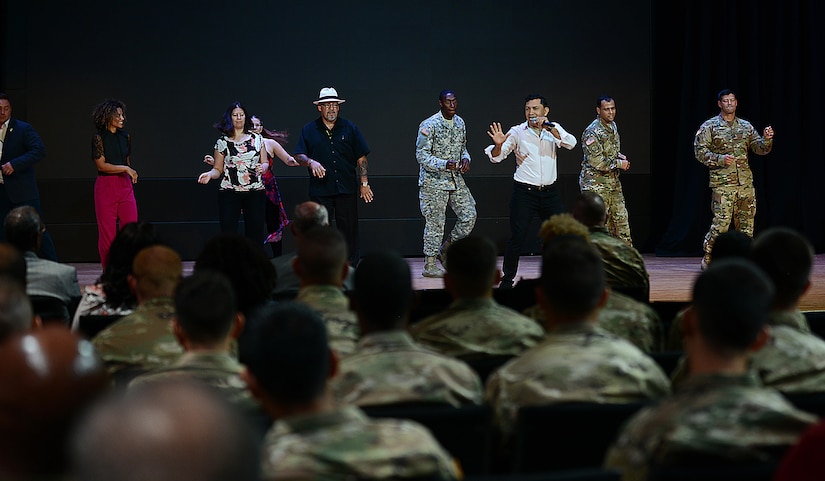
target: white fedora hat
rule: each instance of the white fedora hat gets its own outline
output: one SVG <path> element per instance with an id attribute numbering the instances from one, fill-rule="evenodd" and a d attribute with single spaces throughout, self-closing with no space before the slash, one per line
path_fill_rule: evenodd
<path id="1" fill-rule="evenodd" d="M 321 103 L 333 102 L 342 103 L 346 101 L 339 98 L 336 89 L 331 87 L 325 87 L 320 90 L 319 97 L 317 100 L 313 101 L 313 104 L 317 105 Z"/>

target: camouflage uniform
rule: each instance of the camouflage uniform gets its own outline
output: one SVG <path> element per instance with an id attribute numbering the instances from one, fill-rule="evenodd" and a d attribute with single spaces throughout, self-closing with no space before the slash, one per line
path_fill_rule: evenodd
<path id="1" fill-rule="evenodd" d="M 603 260 L 606 274 L 606 283 L 612 287 L 640 289 L 646 299 L 649 295 L 649 276 L 642 255 L 632 246 L 609 234 L 607 228 L 594 226 L 589 228 L 589 239 L 599 252 Z"/>
<path id="2" fill-rule="evenodd" d="M 662 350 L 663 336 L 660 317 L 650 306 L 620 293 L 612 290 L 606 303 L 599 311 L 596 324 L 600 329 L 623 338 L 633 344 L 645 353 L 658 352 Z M 544 323 L 544 312 L 538 304 L 525 309 L 524 314 L 539 322 Z"/>
<path id="3" fill-rule="evenodd" d="M 462 361 L 437 353 L 415 343 L 406 331 L 393 331 L 367 335 L 361 339 L 355 352 L 340 362 L 338 375 L 331 381 L 331 390 L 337 402 L 362 406 L 416 402 L 446 403 L 457 406 L 482 403 L 482 386 L 478 375 L 472 368 Z"/>
<path id="4" fill-rule="evenodd" d="M 544 336 L 544 329 L 533 320 L 507 307 L 500 305 L 492 298 L 456 299 L 447 309 L 413 324 L 409 329 L 413 337 L 419 342 L 446 355 L 465 360 L 474 360 L 492 356 L 517 355 L 541 341 Z"/>
<path id="5" fill-rule="evenodd" d="M 194 379 L 214 388 L 230 402 L 245 412 L 251 413 L 260 412 L 260 406 L 249 391 L 245 382 L 241 379 L 240 374 L 245 368 L 227 353 L 211 352 L 186 352 L 178 361 L 171 365 L 156 369 L 136 377 L 129 385 L 130 389 L 152 382 Z"/>
<path id="6" fill-rule="evenodd" d="M 791 327 L 803 333 L 810 334 L 811 331 L 806 318 L 801 311 L 796 309 L 791 311 L 775 311 L 770 314 L 768 324 L 772 326 L 786 326 Z M 672 322 L 669 334 L 667 348 L 670 350 L 683 350 L 683 341 L 682 326 L 684 315 L 684 309 L 677 313 Z"/>
<path id="7" fill-rule="evenodd" d="M 454 460 L 438 443 L 427 429 L 414 421 L 395 419 L 369 419 L 358 407 L 351 406 L 325 412 L 292 417 L 276 421 L 264 440 L 262 460 L 262 480 L 325 480 L 402 479 L 411 478 L 441 480 L 461 479 L 461 474 Z"/>
<path id="8" fill-rule="evenodd" d="M 709 230 L 704 239 L 703 246 L 705 254 L 705 261 L 709 263 L 713 245 L 719 234 L 727 231 L 732 219 L 737 230 L 753 237 L 756 200 L 752 174 L 748 160 L 748 149 L 759 155 L 765 155 L 771 152 L 773 141 L 762 137 L 748 121 L 736 117 L 729 124 L 720 114 L 704 122 L 697 131 L 694 142 L 695 159 L 710 168 L 709 185 L 712 190 L 712 209 L 714 216 Z M 736 159 L 728 166 L 724 165 L 724 155 L 733 155 Z"/>
<path id="9" fill-rule="evenodd" d="M 296 296 L 295 301 L 306 305 L 320 313 L 326 324 L 330 346 L 334 350 L 342 357 L 350 354 L 354 351 L 360 332 L 356 316 L 349 306 L 349 300 L 340 288 L 332 285 L 312 285 L 301 288 Z"/>
<path id="10" fill-rule="evenodd" d="M 458 218 L 450 234 L 449 241 L 455 241 L 468 236 L 475 225 L 476 217 L 475 201 L 464 180 L 460 170 L 447 170 L 447 161 L 453 161 L 457 163 L 464 158 L 471 159 L 466 147 L 466 130 L 464 120 L 456 114 L 450 122 L 439 112 L 420 123 L 418 131 L 415 154 L 420 167 L 420 171 L 418 184 L 420 188 L 419 198 L 421 211 L 425 219 L 423 252 L 428 257 L 437 256 L 443 240 L 446 215 L 446 207 L 448 203 Z"/>
<path id="11" fill-rule="evenodd" d="M 633 417 L 623 429 L 614 445 L 608 451 L 604 466 L 623 470 L 623 481 L 646 480 L 650 467 L 657 465 L 679 464 L 681 459 L 689 459 L 691 455 L 714 455 L 734 461 L 779 461 L 776 457 L 780 450 L 793 444 L 801 433 L 816 421 L 816 417 L 796 409 L 775 390 L 761 387 L 754 376 L 711 374 L 692 378 L 657 406 L 645 408 Z"/>
<path id="12" fill-rule="evenodd" d="M 592 191 L 600 195 L 604 201 L 607 213 L 607 227 L 612 235 L 632 245 L 628 216 L 619 175 L 621 170 L 619 166 L 620 138 L 615 121 L 607 125 L 596 117 L 582 134 L 582 146 L 584 154 L 579 179 L 580 191 Z"/>
<path id="13" fill-rule="evenodd" d="M 653 360 L 627 341 L 604 331 L 589 322 L 580 322 L 560 326 L 548 332 L 544 341 L 503 366 L 491 375 L 487 382 L 485 400 L 494 407 L 497 422 L 505 436 L 511 433 L 518 409 L 523 406 L 571 402 L 620 403 L 660 398 L 669 392 L 669 383 L 667 377 Z"/>
<path id="14" fill-rule="evenodd" d="M 141 369 L 152 369 L 169 365 L 177 361 L 184 352 L 172 332 L 171 321 L 175 312 L 172 298 L 155 298 L 140 304 L 134 312 L 120 319 L 100 332 L 93 338 L 92 343 L 108 367 L 111 374 L 127 367 L 133 367 Z"/>

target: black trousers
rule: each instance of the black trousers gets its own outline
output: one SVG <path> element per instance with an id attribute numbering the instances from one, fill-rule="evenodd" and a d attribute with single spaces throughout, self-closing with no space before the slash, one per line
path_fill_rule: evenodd
<path id="1" fill-rule="evenodd" d="M 231 190 L 218 190 L 219 218 L 221 232 L 237 232 L 241 213 L 243 211 L 244 221 L 244 235 L 252 241 L 263 250 L 265 240 L 267 236 L 265 221 L 265 207 L 266 201 L 265 190 L 242 192 Z"/>
<path id="2" fill-rule="evenodd" d="M 320 204 L 326 207 L 331 222 L 334 220 L 336 227 L 343 235 L 346 240 L 348 248 L 348 254 L 350 265 L 355 267 L 360 259 L 358 205 L 359 195 L 355 193 L 353 194 L 340 194 L 332 196 L 311 196 L 311 200 Z"/>
<path id="3" fill-rule="evenodd" d="M 537 216 L 543 221 L 553 215 L 565 212 L 565 208 L 555 184 L 541 188 L 518 182 L 514 182 L 510 205 L 510 236 L 505 249 L 503 263 L 503 281 L 512 281 L 516 275 L 522 246 L 527 235 L 527 230 L 533 218 Z"/>

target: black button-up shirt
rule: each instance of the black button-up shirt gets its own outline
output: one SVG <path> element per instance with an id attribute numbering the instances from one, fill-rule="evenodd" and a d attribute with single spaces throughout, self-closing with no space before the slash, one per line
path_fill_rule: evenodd
<path id="1" fill-rule="evenodd" d="M 322 164 L 326 170 L 326 176 L 320 179 L 310 175 L 309 192 L 310 196 L 331 196 L 341 194 L 352 194 L 358 192 L 359 178 L 357 174 L 357 159 L 370 153 L 369 148 L 357 126 L 348 120 L 338 117 L 332 131 L 327 129 L 321 118 L 306 124 L 301 131 L 294 154 L 304 154 Z"/>

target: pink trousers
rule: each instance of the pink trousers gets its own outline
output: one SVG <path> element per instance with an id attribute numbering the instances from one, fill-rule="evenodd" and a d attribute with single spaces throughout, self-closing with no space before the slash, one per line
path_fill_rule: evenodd
<path id="1" fill-rule="evenodd" d="M 133 184 L 128 174 L 123 173 L 116 175 L 99 175 L 96 180 L 94 194 L 95 210 L 99 234 L 98 247 L 101 263 L 105 267 L 110 246 L 119 228 L 138 220 L 137 206 L 135 201 Z"/>

